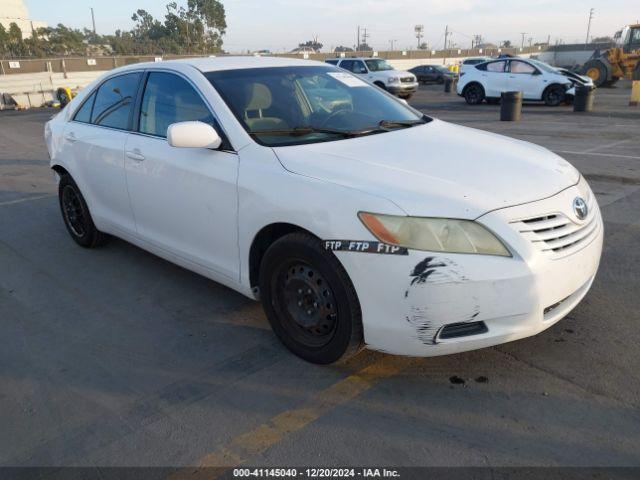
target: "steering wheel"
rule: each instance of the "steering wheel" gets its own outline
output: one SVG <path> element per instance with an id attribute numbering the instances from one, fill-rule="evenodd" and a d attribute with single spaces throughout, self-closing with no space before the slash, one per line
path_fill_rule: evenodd
<path id="1" fill-rule="evenodd" d="M 340 109 L 335 111 L 330 114 L 321 122 L 320 127 L 325 127 L 330 121 L 331 120 L 338 117 L 338 116 L 343 115 L 347 113 L 351 113 L 351 111 L 349 110 L 344 109 Z"/>

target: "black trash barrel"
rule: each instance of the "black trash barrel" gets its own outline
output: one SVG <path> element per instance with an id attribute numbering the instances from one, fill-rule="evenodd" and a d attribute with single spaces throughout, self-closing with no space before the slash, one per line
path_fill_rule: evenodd
<path id="1" fill-rule="evenodd" d="M 522 101 L 523 96 L 521 91 L 512 91 L 510 92 L 502 92 L 501 97 L 501 108 L 500 121 L 519 121 L 521 117 Z"/>
<path id="2" fill-rule="evenodd" d="M 593 112 L 594 95 L 594 91 L 591 87 L 579 85 L 575 87 L 574 108 L 574 112 Z"/>
<path id="3" fill-rule="evenodd" d="M 453 78 L 449 77 L 446 77 L 444 81 L 444 92 L 447 93 L 451 93 L 453 89 L 454 83 L 455 83 Z"/>

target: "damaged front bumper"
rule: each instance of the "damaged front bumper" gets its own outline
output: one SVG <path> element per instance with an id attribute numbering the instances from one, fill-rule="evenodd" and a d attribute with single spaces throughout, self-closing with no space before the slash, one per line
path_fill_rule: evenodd
<path id="1" fill-rule="evenodd" d="M 336 253 L 348 272 L 355 286 L 362 307 L 365 342 L 369 348 L 395 354 L 418 356 L 433 356 L 461 352 L 495 345 L 534 335 L 548 328 L 568 314 L 588 292 L 597 271 L 602 250 L 603 226 L 598 206 L 585 181 L 546 200 L 490 212 L 477 220 L 502 238 L 512 251 L 513 257 L 466 254 L 432 253 L 410 250 L 407 255 L 379 255 L 340 251 Z M 571 206 L 576 197 L 588 197 L 590 215 L 581 222 L 576 219 Z M 564 227 L 536 229 L 536 222 L 563 222 L 564 217 L 570 222 Z M 552 236 L 553 231 L 559 231 L 559 239 Z"/>

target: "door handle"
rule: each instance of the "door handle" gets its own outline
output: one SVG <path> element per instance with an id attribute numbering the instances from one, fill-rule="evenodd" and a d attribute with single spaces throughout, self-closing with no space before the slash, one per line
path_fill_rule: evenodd
<path id="1" fill-rule="evenodd" d="M 139 162 L 145 160 L 144 154 L 143 156 L 138 149 L 136 149 L 132 151 L 126 151 L 126 156 L 131 159 Z"/>
<path id="2" fill-rule="evenodd" d="M 66 140 L 73 143 L 77 141 L 77 138 L 76 138 L 74 133 L 72 132 L 69 133 L 64 135 L 65 140 Z"/>

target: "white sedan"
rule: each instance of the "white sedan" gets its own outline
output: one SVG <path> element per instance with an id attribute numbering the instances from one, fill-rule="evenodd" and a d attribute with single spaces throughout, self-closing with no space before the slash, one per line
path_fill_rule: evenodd
<path id="1" fill-rule="evenodd" d="M 567 91 L 573 87 L 573 82 L 566 76 L 554 68 L 544 63 L 535 60 L 520 58 L 502 58 L 473 66 L 465 70 L 461 76 L 457 85 L 457 94 L 463 96 L 468 104 L 474 105 L 480 104 L 484 100 L 490 103 L 497 103 L 500 99 L 502 92 L 511 91 L 518 91 L 522 92 L 524 100 L 539 101 L 544 101 L 546 105 L 557 106 L 564 102 Z"/>
<path id="2" fill-rule="evenodd" d="M 262 302 L 273 331 L 292 352 L 314 363 L 332 363 L 364 347 L 396 354 L 430 356 L 471 350 L 534 335 L 559 321 L 585 296 L 594 279 L 601 255 L 603 228 L 598 205 L 586 181 L 572 165 L 543 147 L 431 119 L 381 90 L 334 66 L 305 60 L 231 57 L 131 65 L 110 71 L 83 91 L 45 127 L 46 142 L 58 182 L 61 213 L 70 236 L 82 247 L 95 247 L 114 235 Z"/>

